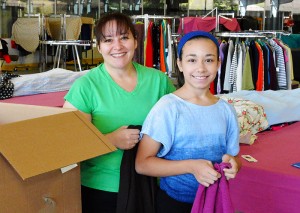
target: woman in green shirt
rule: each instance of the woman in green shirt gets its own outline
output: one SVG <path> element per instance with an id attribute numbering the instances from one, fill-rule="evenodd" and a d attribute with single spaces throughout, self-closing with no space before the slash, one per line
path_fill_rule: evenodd
<path id="1" fill-rule="evenodd" d="M 103 56 L 104 62 L 97 67 L 90 70 L 87 74 L 76 80 L 65 97 L 64 108 L 75 108 L 79 110 L 104 134 L 108 141 L 118 148 L 118 150 L 86 161 L 81 163 L 82 204 L 83 208 L 83 213 L 104 212 L 116 212 L 117 201 L 120 179 L 120 166 L 124 150 L 133 149 L 139 140 L 139 135 L 140 131 L 137 129 L 128 129 L 128 125 L 142 125 L 146 116 L 154 104 L 164 95 L 174 91 L 175 87 L 167 76 L 162 72 L 153 68 L 149 68 L 132 61 L 137 44 L 137 37 L 131 18 L 121 13 L 113 13 L 104 16 L 98 21 L 95 27 L 95 32 L 98 50 Z"/>

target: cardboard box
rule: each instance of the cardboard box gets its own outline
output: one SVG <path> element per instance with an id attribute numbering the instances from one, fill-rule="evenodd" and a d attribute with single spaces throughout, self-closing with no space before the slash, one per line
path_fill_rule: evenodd
<path id="1" fill-rule="evenodd" d="M 79 111 L 67 109 L 16 104 L 0 103 L 0 212 L 11 213 L 19 212 L 26 213 L 64 213 L 68 212 L 73 213 L 81 212 L 80 179 L 80 171 L 79 166 L 75 166 L 80 162 L 116 150 L 116 148 L 109 143 L 105 141 L 103 136 Z M 68 170 L 62 174 L 63 169 Z"/>

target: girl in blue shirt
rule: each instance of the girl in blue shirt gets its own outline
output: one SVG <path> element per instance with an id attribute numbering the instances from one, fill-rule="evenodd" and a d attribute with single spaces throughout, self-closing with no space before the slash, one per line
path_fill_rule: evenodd
<path id="1" fill-rule="evenodd" d="M 239 128 L 236 114 L 234 108 L 225 101 L 211 94 L 209 88 L 211 83 L 215 78 L 221 63 L 219 58 L 218 41 L 210 33 L 199 31 L 195 31 L 185 35 L 180 41 L 178 48 L 178 57 L 177 64 L 183 78 L 182 85 L 178 90 L 161 98 L 152 109 L 144 122 L 141 133 L 142 137 L 138 150 L 136 161 L 136 171 L 141 174 L 152 176 L 160 177 L 160 189 L 157 198 L 157 208 L 158 212 L 169 212 L 176 213 L 190 212 L 199 184 L 207 187 L 216 181 L 222 176 L 214 169 L 213 164 L 224 162 L 230 163 L 231 169 L 224 169 L 224 173 L 227 179 L 235 178 L 240 165 L 236 157 L 239 151 Z"/>

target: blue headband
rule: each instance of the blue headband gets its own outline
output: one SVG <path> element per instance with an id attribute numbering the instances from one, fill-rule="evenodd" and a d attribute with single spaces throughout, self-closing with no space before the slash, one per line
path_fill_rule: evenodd
<path id="1" fill-rule="evenodd" d="M 204 37 L 209 39 L 213 41 L 216 45 L 219 50 L 219 43 L 217 39 L 211 34 L 207 32 L 203 31 L 193 31 L 186 34 L 181 38 L 179 43 L 178 46 L 177 53 L 178 51 L 178 58 L 181 55 L 182 49 L 186 42 L 192 39 L 192 38 L 199 37 Z"/>

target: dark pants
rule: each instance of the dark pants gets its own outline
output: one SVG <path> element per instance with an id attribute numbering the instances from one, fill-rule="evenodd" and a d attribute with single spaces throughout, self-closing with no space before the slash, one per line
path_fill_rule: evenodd
<path id="1" fill-rule="evenodd" d="M 157 195 L 157 213 L 166 213 L 170 212 L 175 213 L 190 213 L 192 208 L 192 204 L 188 203 L 180 202 L 172 198 L 164 191 L 160 189 L 159 188 Z"/>
<path id="2" fill-rule="evenodd" d="M 83 186 L 81 186 L 82 206 L 82 213 L 115 213 L 116 211 L 117 201 L 117 197 L 118 193 L 109 192 L 98 190 Z"/>

